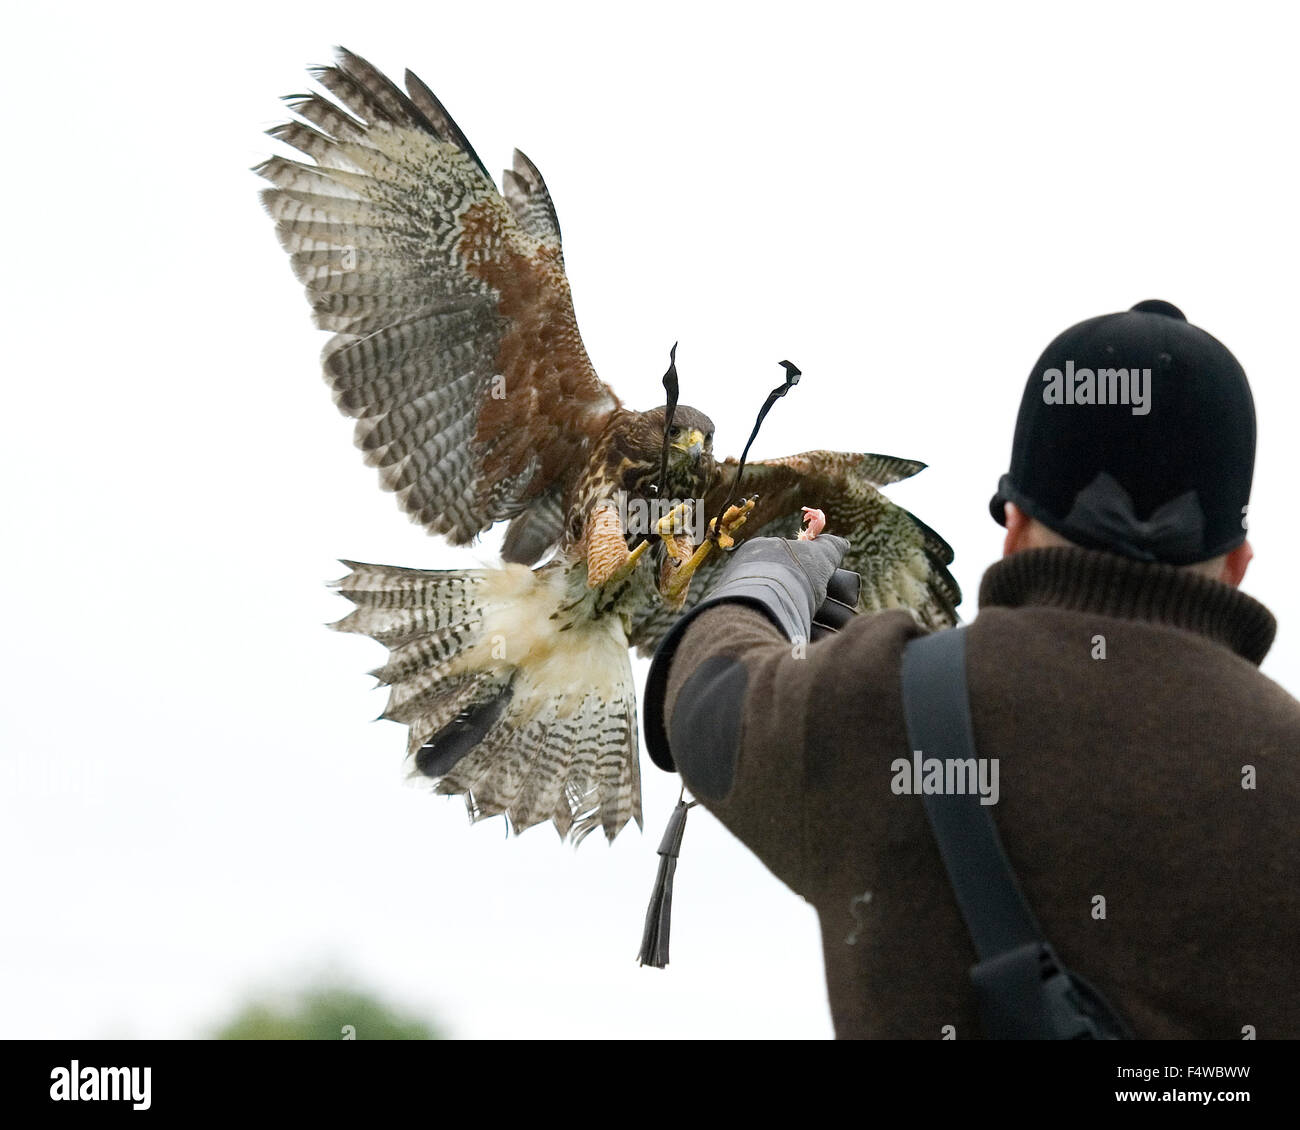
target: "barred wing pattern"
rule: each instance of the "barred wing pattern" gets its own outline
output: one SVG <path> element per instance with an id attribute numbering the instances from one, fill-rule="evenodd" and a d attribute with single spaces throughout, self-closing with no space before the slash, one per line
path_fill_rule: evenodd
<path id="1" fill-rule="evenodd" d="M 262 195 L 321 328 L 337 331 L 324 350 L 322 365 L 340 411 L 357 420 L 355 441 L 412 519 L 462 545 L 496 521 L 526 515 L 535 504 L 548 511 L 532 536 L 560 536 L 549 516 L 556 498 L 586 463 L 589 449 L 620 402 L 595 374 L 579 335 L 563 264 L 559 229 L 551 199 L 535 166 L 518 151 L 500 194 L 467 140 L 428 88 L 408 71 L 405 93 L 363 59 L 340 48 L 337 64 L 312 72 L 338 102 L 310 93 L 286 99 L 300 120 L 275 127 L 269 134 L 311 158 L 311 163 L 273 156 L 256 170 L 275 186 Z"/>
<path id="2" fill-rule="evenodd" d="M 802 506 L 824 510 L 827 520 L 826 531 L 847 538 L 851 544 L 842 566 L 862 575 L 859 612 L 906 608 L 928 630 L 956 624 L 956 607 L 961 599 L 960 589 L 946 567 L 953 561 L 953 551 L 933 530 L 905 509 L 893 503 L 876 489 L 918 473 L 926 464 L 894 457 L 817 450 L 771 460 L 746 463 L 740 492 L 759 496 L 754 512 L 741 531 L 741 540 L 762 536 L 795 537 L 802 525 Z M 648 607 L 632 622 L 628 639 L 642 657 L 652 654 L 656 644 L 683 612 L 696 604 L 709 590 L 726 564 L 727 556 L 715 554 L 695 575 L 684 610 L 675 612 L 662 607 Z M 735 479 L 736 459 L 728 459 L 719 466 L 720 478 L 703 500 L 707 515 L 714 515 Z"/>

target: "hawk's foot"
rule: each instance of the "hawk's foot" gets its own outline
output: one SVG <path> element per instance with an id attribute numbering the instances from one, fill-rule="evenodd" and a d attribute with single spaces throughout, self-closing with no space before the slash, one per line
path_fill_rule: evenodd
<path id="1" fill-rule="evenodd" d="M 757 500 L 757 496 L 752 496 L 731 507 L 723 514 L 720 529 L 716 518 L 710 522 L 709 539 L 717 542 L 718 546 L 723 549 L 731 549 L 735 543 L 733 535 L 745 523 Z"/>
<path id="2" fill-rule="evenodd" d="M 757 500 L 756 495 L 728 508 L 723 515 L 720 527 L 716 519 L 710 522 L 709 535 L 686 561 L 682 563 L 661 587 L 661 594 L 670 605 L 679 606 L 683 602 L 691 580 L 698 569 L 716 549 L 730 549 L 734 544 L 734 533 L 745 523 Z"/>
<path id="3" fill-rule="evenodd" d="M 692 547 L 690 541 L 682 536 L 687 533 L 687 524 L 691 511 L 691 503 L 680 503 L 656 522 L 656 532 L 663 542 L 667 552 L 672 561 L 679 565 L 688 559 Z"/>

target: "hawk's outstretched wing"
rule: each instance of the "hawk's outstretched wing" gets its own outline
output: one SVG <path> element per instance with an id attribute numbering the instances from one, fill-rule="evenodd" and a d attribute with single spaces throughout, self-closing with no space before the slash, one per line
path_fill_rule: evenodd
<path id="1" fill-rule="evenodd" d="M 356 564 L 339 585 L 357 609 L 336 626 L 378 639 L 391 653 L 376 675 L 391 688 L 385 716 L 409 726 L 408 747 L 418 771 L 438 781 L 438 791 L 463 795 L 474 818 L 503 812 L 516 830 L 547 820 L 575 839 L 600 826 L 609 838 L 641 815 L 634 686 L 626 645 L 648 651 L 680 612 L 666 605 L 648 562 L 594 590 L 583 554 L 527 569 L 591 513 L 590 491 L 661 469 L 658 416 L 626 411 L 593 371 L 575 322 L 554 207 L 537 169 L 519 152 L 500 194 L 467 140 L 431 92 L 408 71 L 403 92 L 364 60 L 340 49 L 337 63 L 313 72 L 334 99 L 310 93 L 288 100 L 299 119 L 269 131 L 308 159 L 272 158 L 257 169 L 273 186 L 263 196 L 321 327 L 334 333 L 322 360 L 340 410 L 356 419 L 356 440 L 411 518 L 461 544 L 500 520 L 510 519 L 503 569 L 419 570 Z M 920 470 L 921 464 L 886 457 L 816 452 L 749 465 L 741 489 L 761 495 L 744 535 L 794 535 L 804 506 L 823 509 L 829 530 L 850 539 L 847 566 L 863 574 L 862 608 L 908 608 L 930 627 L 953 622 L 959 593 L 945 567 L 953 557 L 946 543 L 875 489 Z M 693 441 L 679 449 L 694 453 L 682 492 L 659 480 L 663 494 L 703 493 L 707 514 L 717 514 L 736 477 L 735 460 L 716 466 Z M 714 558 L 697 575 L 687 599 L 699 600 L 726 560 Z M 713 430 L 706 417 L 692 409 L 701 437 Z M 619 558 L 629 558 L 618 528 L 612 538 Z"/>
<path id="2" fill-rule="evenodd" d="M 268 132 L 312 159 L 311 163 L 274 157 L 256 169 L 276 186 L 262 194 L 297 275 L 306 287 L 318 327 L 337 331 L 324 350 L 323 366 L 340 410 L 357 420 L 356 441 L 412 519 L 462 545 L 499 519 L 522 518 L 530 546 L 560 537 L 559 496 L 589 458 L 589 449 L 620 402 L 595 374 L 579 335 L 562 260 L 559 228 L 549 194 L 535 166 L 518 151 L 500 194 L 468 141 L 424 83 L 407 71 L 405 93 L 364 60 L 340 48 L 337 64 L 312 71 L 339 104 L 315 93 L 286 99 L 300 119 Z"/>
<path id="3" fill-rule="evenodd" d="M 859 612 L 907 609 L 928 629 L 954 625 L 961 591 L 946 567 L 953 561 L 953 551 L 932 529 L 881 494 L 877 488 L 907 478 L 923 469 L 926 464 L 888 456 L 824 451 L 813 451 L 777 459 L 746 463 L 740 493 L 759 495 L 755 509 L 739 535 L 739 540 L 761 536 L 795 537 L 802 525 L 801 507 L 815 507 L 826 514 L 826 531 L 850 540 L 843 567 L 862 574 Z M 715 554 L 696 572 L 684 608 L 675 612 L 662 605 L 645 607 L 643 615 L 633 619 L 630 641 L 642 656 L 651 654 L 658 641 L 682 613 L 704 597 L 726 563 L 726 555 Z M 702 501 L 708 516 L 713 517 L 734 482 L 737 462 L 730 458 L 719 466 L 719 480 Z"/>

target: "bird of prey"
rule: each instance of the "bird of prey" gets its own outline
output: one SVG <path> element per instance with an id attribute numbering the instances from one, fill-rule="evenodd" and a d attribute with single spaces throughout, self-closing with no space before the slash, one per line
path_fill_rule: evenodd
<path id="1" fill-rule="evenodd" d="M 473 819 L 504 813 L 515 832 L 549 820 L 576 843 L 598 826 L 610 840 L 632 819 L 641 824 L 636 703 L 629 647 L 648 655 L 668 627 L 707 590 L 736 538 L 798 534 L 803 507 L 823 510 L 827 529 L 851 541 L 844 566 L 862 574 L 860 609 L 905 608 L 929 628 L 953 624 L 960 593 L 947 568 L 953 553 L 943 539 L 876 489 L 919 472 L 924 463 L 880 455 L 815 451 L 746 465 L 742 486 L 751 496 L 734 504 L 738 462 L 713 459 L 713 422 L 685 404 L 642 412 L 627 408 L 595 372 L 578 335 L 555 208 L 537 167 L 518 150 L 499 190 L 459 127 L 424 83 L 407 71 L 404 91 L 361 57 L 339 48 L 336 63 L 310 72 L 327 92 L 288 96 L 295 119 L 268 131 L 308 160 L 274 156 L 256 168 L 272 185 L 262 196 L 320 328 L 333 333 L 323 352 L 323 371 L 340 411 L 356 420 L 355 442 L 410 518 L 454 544 L 467 544 L 498 522 L 508 522 L 499 569 L 427 570 L 350 562 L 338 588 L 356 607 L 336 628 L 369 635 L 390 649 L 387 663 L 373 674 L 391 690 L 384 717 L 408 726 L 408 756 L 440 793 L 463 795 Z M 633 529 L 628 515 L 657 502 L 649 528 Z"/>

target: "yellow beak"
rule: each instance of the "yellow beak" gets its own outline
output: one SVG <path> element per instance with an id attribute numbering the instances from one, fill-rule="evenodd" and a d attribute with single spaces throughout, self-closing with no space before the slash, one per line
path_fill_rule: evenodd
<path id="1" fill-rule="evenodd" d="M 682 442 L 672 444 L 675 449 L 688 453 L 692 458 L 697 459 L 702 452 L 704 443 L 704 434 L 697 429 L 691 429 Z"/>

